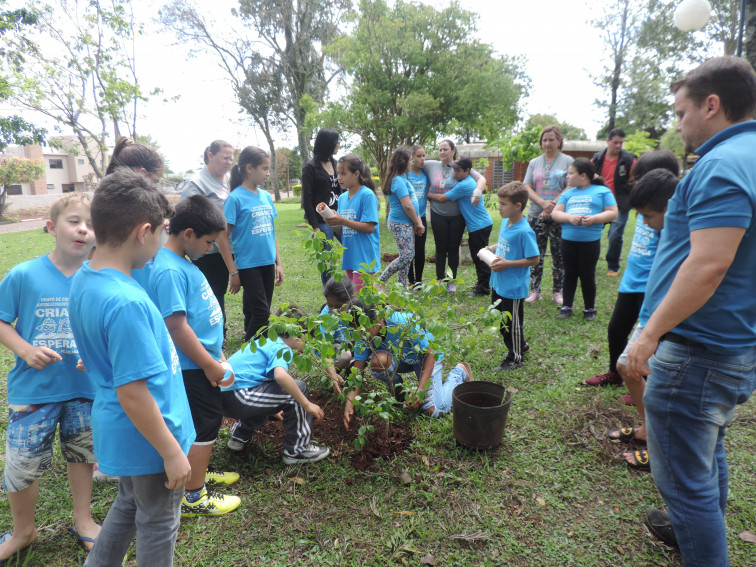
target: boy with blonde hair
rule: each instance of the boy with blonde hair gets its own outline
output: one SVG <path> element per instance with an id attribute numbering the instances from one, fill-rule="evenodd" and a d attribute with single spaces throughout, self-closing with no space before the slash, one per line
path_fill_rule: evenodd
<path id="1" fill-rule="evenodd" d="M 84 548 L 89 549 L 100 530 L 90 515 L 90 507 L 94 459 L 90 415 L 96 387 L 87 374 L 76 369 L 79 355 L 69 321 L 69 296 L 72 277 L 78 271 L 94 244 L 89 196 L 79 193 L 70 193 L 59 198 L 52 205 L 46 231 L 55 238 L 55 249 L 50 253 L 14 266 L 0 284 L 0 343 L 15 353 L 16 363 L 9 373 L 7 386 L 9 410 L 3 488 L 7 494 L 13 518 L 13 530 L 0 534 L 0 565 L 17 552 L 29 546 L 36 539 L 35 510 L 39 495 L 39 479 L 52 462 L 55 430 L 60 425 L 61 452 L 67 464 L 72 497 L 74 526 L 70 529 Z"/>

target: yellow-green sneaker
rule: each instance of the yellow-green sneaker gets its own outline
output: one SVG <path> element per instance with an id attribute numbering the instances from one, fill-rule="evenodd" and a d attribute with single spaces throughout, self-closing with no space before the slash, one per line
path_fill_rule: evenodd
<path id="1" fill-rule="evenodd" d="M 229 486 L 238 481 L 240 477 L 238 473 L 234 472 L 213 472 L 207 471 L 205 477 L 205 485 L 212 488 L 221 485 Z"/>
<path id="2" fill-rule="evenodd" d="M 197 502 L 189 503 L 185 495 L 182 499 L 181 508 L 181 517 L 210 516 L 219 516 L 231 512 L 240 506 L 241 502 L 240 498 L 236 496 L 220 494 L 216 492 L 203 488 L 202 492 Z"/>

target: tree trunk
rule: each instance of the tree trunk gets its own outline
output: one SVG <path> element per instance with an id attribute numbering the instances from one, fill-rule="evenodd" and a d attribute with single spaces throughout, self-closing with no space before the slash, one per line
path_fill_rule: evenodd
<path id="1" fill-rule="evenodd" d="M 746 3 L 745 22 L 745 26 L 743 42 L 743 53 L 745 57 L 756 70 L 756 0 L 747 0 Z"/>

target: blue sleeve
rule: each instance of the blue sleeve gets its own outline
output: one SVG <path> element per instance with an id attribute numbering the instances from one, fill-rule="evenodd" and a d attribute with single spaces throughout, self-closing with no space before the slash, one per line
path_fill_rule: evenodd
<path id="1" fill-rule="evenodd" d="M 276 367 L 280 367 L 288 371 L 292 355 L 291 349 L 281 341 L 267 342 L 264 348 L 262 349 L 266 357 L 266 366 L 265 371 L 266 375 L 271 376 Z M 287 353 L 288 353 L 289 362 L 286 361 Z"/>
<path id="2" fill-rule="evenodd" d="M 391 193 L 399 200 L 406 196 L 409 196 L 409 189 L 411 186 L 408 189 L 408 183 L 403 182 L 406 181 L 403 177 L 397 176 L 392 180 L 391 185 Z"/>
<path id="3" fill-rule="evenodd" d="M 131 301 L 119 305 L 108 315 L 105 326 L 107 338 L 108 354 L 112 366 L 114 386 L 118 387 L 135 381 L 145 379 L 165 371 L 167 367 L 159 349 L 156 339 L 151 330 L 150 317 L 148 310 L 150 306 L 138 301 Z"/>
<path id="4" fill-rule="evenodd" d="M 557 204 L 563 204 L 566 206 L 568 202 L 568 200 L 572 193 L 572 190 L 567 191 L 563 192 L 558 201 Z"/>
<path id="5" fill-rule="evenodd" d="M 223 212 L 226 219 L 227 224 L 234 225 L 236 224 L 237 212 L 238 207 L 237 202 L 235 198 L 234 199 L 231 193 L 225 202 Z"/>
<path id="6" fill-rule="evenodd" d="M 149 281 L 149 294 L 155 303 L 162 317 L 165 318 L 175 313 L 182 312 L 187 314 L 186 298 L 187 288 L 187 284 L 185 275 L 175 270 L 167 269 L 157 271 L 153 271 Z"/>
<path id="7" fill-rule="evenodd" d="M 469 177 L 457 184 L 451 189 L 445 193 L 446 197 L 455 201 L 464 198 L 470 198 L 475 190 L 476 186 L 471 177 Z"/>
<path id="8" fill-rule="evenodd" d="M 272 209 L 272 217 L 275 218 L 278 216 L 278 212 L 275 206 L 272 196 L 266 190 L 265 193 L 267 195 L 267 199 Z"/>
<path id="9" fill-rule="evenodd" d="M 361 206 L 360 215 L 357 220 L 360 222 L 371 222 L 378 223 L 379 218 L 378 215 L 378 200 L 374 193 L 370 189 L 369 192 L 364 194 L 361 200 Z"/>
<path id="10" fill-rule="evenodd" d="M 689 227 L 690 231 L 712 228 L 728 227 L 749 228 L 753 213 L 752 204 L 745 190 L 733 183 L 733 175 L 727 173 L 731 166 L 724 165 L 718 160 L 710 160 L 703 169 L 699 169 L 697 177 L 687 186 L 688 194 L 685 198 Z"/>
<path id="11" fill-rule="evenodd" d="M 367 344 L 363 341 L 355 343 L 354 352 L 354 360 L 359 361 L 365 361 L 369 358 L 370 351 Z"/>
<path id="12" fill-rule="evenodd" d="M 18 318 L 18 314 L 20 303 L 20 279 L 18 275 L 18 270 L 12 269 L 0 283 L 0 320 L 4 321 L 11 324 Z"/>
<path id="13" fill-rule="evenodd" d="M 611 191 L 612 190 L 608 190 L 605 194 L 604 197 L 604 207 L 613 206 L 617 206 L 616 198 L 615 197 Z"/>

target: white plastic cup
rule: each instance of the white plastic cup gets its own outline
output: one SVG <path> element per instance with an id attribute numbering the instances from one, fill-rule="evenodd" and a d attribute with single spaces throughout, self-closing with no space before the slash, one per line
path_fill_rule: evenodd
<path id="1" fill-rule="evenodd" d="M 489 267 L 496 258 L 496 256 L 491 251 L 486 248 L 481 248 L 477 254 L 480 260 L 484 261 Z"/>
<path id="2" fill-rule="evenodd" d="M 323 218 L 327 218 L 331 217 L 335 214 L 333 210 L 328 207 L 325 203 L 321 202 L 316 206 L 316 210 Z"/>
<path id="3" fill-rule="evenodd" d="M 226 361 L 222 361 L 224 362 L 221 362 L 221 366 L 225 369 L 224 379 L 226 379 L 235 374 L 234 373 L 232 366 Z"/>

